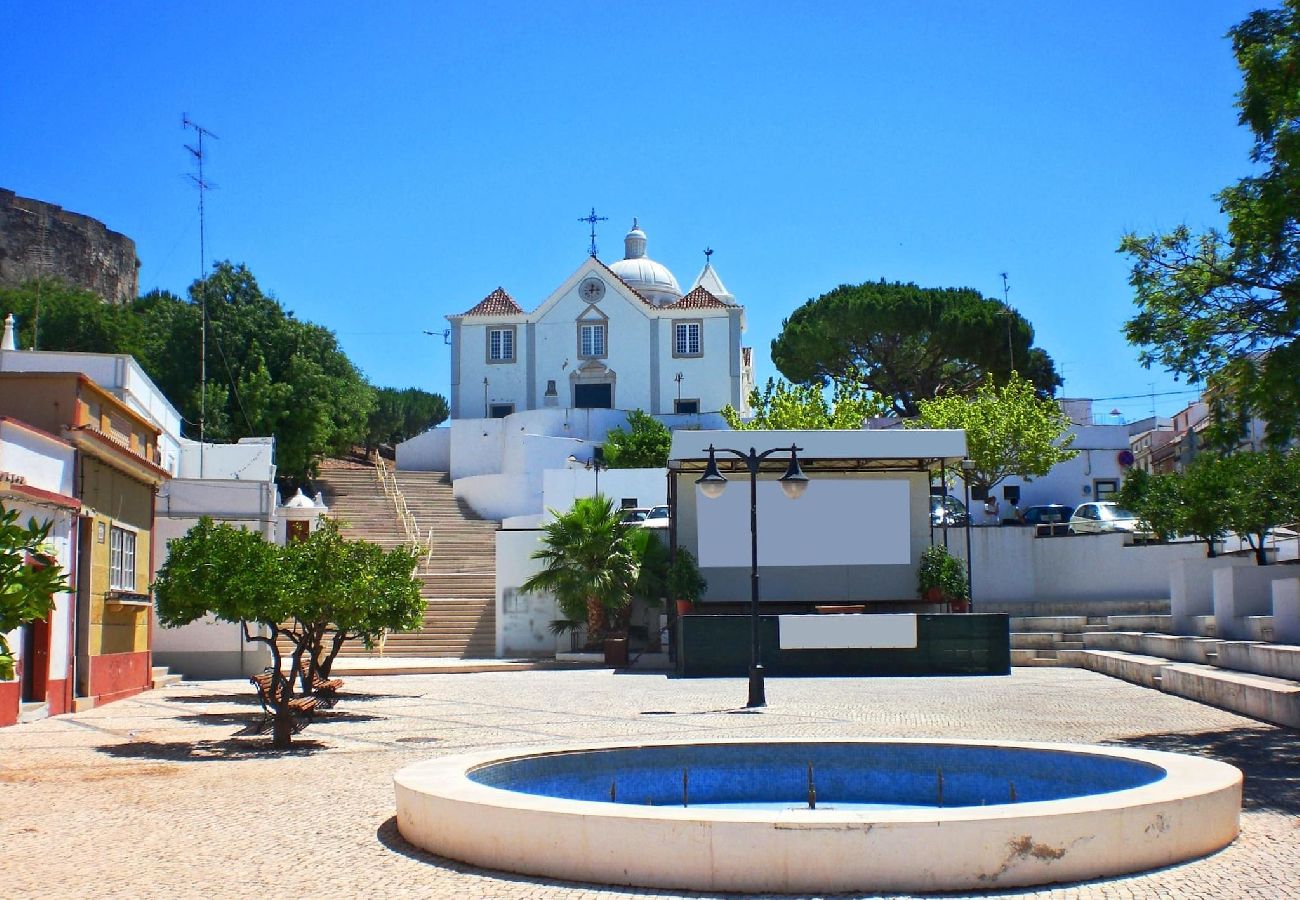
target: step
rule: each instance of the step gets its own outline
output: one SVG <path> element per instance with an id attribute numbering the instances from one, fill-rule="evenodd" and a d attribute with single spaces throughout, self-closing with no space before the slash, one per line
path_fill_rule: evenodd
<path id="1" fill-rule="evenodd" d="M 1086 616 L 1072 616 L 1050 616 L 1010 617 L 1010 628 L 1012 632 L 1052 631 L 1067 632 L 1082 632 L 1088 623 Z"/>
<path id="2" fill-rule="evenodd" d="M 1261 643 L 1252 641 L 1223 641 L 1218 644 L 1218 656 L 1214 663 L 1222 668 L 1286 679 L 1300 681 L 1300 646 Z"/>
<path id="3" fill-rule="evenodd" d="M 1143 632 L 1173 633 L 1174 628 L 1172 615 L 1113 615 L 1107 617 L 1107 623 L 1117 630 Z"/>
<path id="4" fill-rule="evenodd" d="M 1053 656 L 1045 656 L 1039 655 L 1041 651 L 1021 649 L 1011 649 L 1011 666 L 1016 667 L 1060 667 L 1066 663 Z"/>
<path id="5" fill-rule="evenodd" d="M 182 682 L 183 676 L 179 674 L 175 674 L 170 672 L 168 667 L 162 666 L 153 666 L 151 669 L 151 685 L 152 689 L 158 689 Z"/>
<path id="6" fill-rule="evenodd" d="M 1142 634 L 1134 632 L 1115 632 L 1106 632 L 1086 633 L 1082 636 L 1085 649 L 1091 650 L 1114 651 L 1133 653 L 1142 653 Z"/>
<path id="7" fill-rule="evenodd" d="M 1274 637 L 1273 616 L 1269 615 L 1243 616 L 1246 634 L 1253 640 L 1271 642 Z"/>
<path id="8" fill-rule="evenodd" d="M 1216 639 L 1191 636 L 1148 633 L 1140 636 L 1138 651 L 1148 655 L 1163 657 L 1172 661 L 1206 664 L 1211 663 L 1221 642 Z"/>
<path id="9" fill-rule="evenodd" d="M 1164 691 L 1257 719 L 1300 729 L 1300 683 L 1292 680 L 1222 669 L 1217 667 L 1183 663 L 1166 665 L 1161 687 Z"/>
<path id="10" fill-rule="evenodd" d="M 1052 649 L 1062 638 L 1062 632 L 1012 632 L 1010 636 L 1010 645 L 1012 649 Z"/>
<path id="11" fill-rule="evenodd" d="M 1168 660 L 1163 658 L 1110 650 L 1088 650 L 1081 651 L 1080 660 L 1084 668 L 1149 688 L 1159 688 L 1161 683 L 1162 670 L 1170 664 Z"/>
<path id="12" fill-rule="evenodd" d="M 19 716 L 18 721 L 21 723 L 27 723 L 39 721 L 49 716 L 49 709 L 47 703 L 43 701 L 21 701 L 19 708 Z"/>
<path id="13" fill-rule="evenodd" d="M 1191 621 L 1193 633 L 1199 636 L 1212 638 L 1218 636 L 1217 622 L 1213 615 L 1191 617 Z"/>

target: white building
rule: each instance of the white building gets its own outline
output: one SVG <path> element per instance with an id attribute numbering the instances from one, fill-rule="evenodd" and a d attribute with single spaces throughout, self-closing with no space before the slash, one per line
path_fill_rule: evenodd
<path id="1" fill-rule="evenodd" d="M 529 313 L 500 287 L 462 314 L 447 316 L 451 326 L 451 418 L 501 418 L 514 413 L 550 407 L 565 409 L 641 409 L 653 415 L 716 412 L 729 404 L 745 414 L 753 380 L 751 354 L 742 344 L 746 316 L 708 262 L 684 296 L 672 272 L 646 255 L 647 236 L 635 223 L 625 239 L 625 258 L 607 266 L 595 256 L 588 258 L 542 303 Z"/>

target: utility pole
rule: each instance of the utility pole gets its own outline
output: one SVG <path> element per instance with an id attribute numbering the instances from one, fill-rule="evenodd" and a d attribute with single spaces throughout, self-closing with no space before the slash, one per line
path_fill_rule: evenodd
<path id="1" fill-rule="evenodd" d="M 183 128 L 195 130 L 197 136 L 195 145 L 184 145 L 197 162 L 197 175 L 191 174 L 190 178 L 198 188 L 200 229 L 200 306 L 201 316 L 199 440 L 200 444 L 200 478 L 203 474 L 203 463 L 206 411 L 206 353 L 208 322 L 206 307 L 206 290 L 205 281 L 207 272 L 205 238 L 205 193 L 215 186 L 204 179 L 204 156 L 203 143 L 205 137 L 220 139 L 215 134 L 191 120 L 183 113 L 182 120 Z"/>
<path id="2" fill-rule="evenodd" d="M 1009 305 L 1009 294 L 1008 273 L 1004 271 L 1000 275 L 1003 283 L 1004 299 L 1004 311 L 1007 322 L 1007 329 L 1008 347 L 1010 366 L 1011 371 L 1015 372 L 1014 353 L 1012 342 L 1012 331 L 1011 322 L 1012 316 L 1011 309 Z"/>

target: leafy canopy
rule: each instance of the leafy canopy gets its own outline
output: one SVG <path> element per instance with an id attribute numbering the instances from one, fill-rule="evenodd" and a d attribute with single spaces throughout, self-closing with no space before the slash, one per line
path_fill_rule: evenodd
<path id="1" fill-rule="evenodd" d="M 31 282 L 19 288 L 0 290 L 0 317 L 12 311 L 19 320 L 19 345 L 42 349 L 131 354 L 187 421 L 186 435 L 196 438 L 201 406 L 205 406 L 205 439 L 231 442 L 247 436 L 275 435 L 279 473 L 295 481 L 311 475 L 319 458 L 367 440 L 372 444 L 403 439 L 447 418 L 446 398 L 412 389 L 375 391 L 348 359 L 330 330 L 301 320 L 261 288 L 248 268 L 222 261 L 206 279 L 194 282 L 186 299 L 164 292 L 152 292 L 127 305 L 106 304 L 93 294 L 49 282 Z M 200 402 L 200 300 L 207 300 L 209 327 L 206 404 Z"/>
<path id="2" fill-rule="evenodd" d="M 54 606 L 54 594 L 67 589 L 66 574 L 57 563 L 47 560 L 48 564 L 38 567 L 29 565 L 29 557 L 43 556 L 51 527 L 49 522 L 42 524 L 31 518 L 25 526 L 19 524 L 19 512 L 15 509 L 8 509 L 0 502 L 0 681 L 11 680 L 15 677 L 14 659 L 5 635 L 23 625 L 47 618 Z"/>
<path id="3" fill-rule="evenodd" d="M 1164 234 L 1126 234 L 1118 249 L 1132 258 L 1131 282 L 1139 312 L 1124 325 L 1129 342 L 1143 348 L 1140 359 L 1147 366 L 1158 364 L 1193 383 L 1204 383 L 1213 401 L 1214 427 L 1206 438 L 1220 446 L 1233 446 L 1252 415 L 1265 420 L 1267 443 L 1281 448 L 1300 432 L 1300 234 L 1300 0 L 1285 0 L 1280 9 L 1254 12 L 1230 32 L 1235 57 L 1244 81 L 1238 99 L 1239 123 L 1249 128 L 1255 137 L 1250 157 L 1255 170 L 1216 195 L 1227 221 L 1227 233 L 1212 229 L 1198 235 L 1183 226 Z"/>
<path id="4" fill-rule="evenodd" d="M 991 488 L 1010 475 L 1018 475 L 1028 481 L 1044 475 L 1058 463 L 1074 458 L 1079 452 L 1070 448 L 1075 437 L 1068 433 L 1070 422 L 1056 401 L 1040 397 L 1031 382 L 1013 373 L 1006 385 L 998 385 L 990 375 L 971 397 L 951 393 L 919 403 L 919 417 L 907 421 L 906 426 L 914 428 L 961 429 L 966 430 L 967 456 L 975 464 L 968 481 L 972 487 Z"/>
<path id="5" fill-rule="evenodd" d="M 841 286 L 804 304 L 783 322 L 782 332 L 772 343 L 772 359 L 778 370 L 793 382 L 815 384 L 837 381 L 856 383 L 880 395 L 897 416 L 916 416 L 920 401 L 948 393 L 965 394 L 973 392 L 989 373 L 998 384 L 1006 382 L 1014 368 L 1026 376 L 1043 396 L 1051 396 L 1061 382 L 1050 356 L 1033 345 L 1034 330 L 1025 319 L 1005 305 L 968 288 L 937 289 L 883 281 Z"/>
<path id="6" fill-rule="evenodd" d="M 609 467 L 614 469 L 637 468 L 662 468 L 667 466 L 671 443 L 671 432 L 666 426 L 642 410 L 637 409 L 628 413 L 628 429 L 616 428 L 608 433 L 604 446 L 605 460 Z"/>
<path id="7" fill-rule="evenodd" d="M 640 561 L 634 545 L 635 536 L 646 532 L 621 525 L 621 512 L 615 508 L 611 499 L 599 495 L 576 500 L 572 508 L 562 515 L 551 510 L 555 518 L 544 527 L 539 548 L 531 556 L 544 566 L 523 583 L 520 589 L 528 593 L 547 593 L 554 597 L 563 618 L 553 623 L 554 630 L 563 631 L 586 622 L 588 646 L 596 646 L 610 630 L 611 617 L 618 618 L 629 606 L 640 576 Z"/>
<path id="8" fill-rule="evenodd" d="M 783 380 L 776 381 L 769 378 L 762 392 L 756 389 L 751 392 L 750 403 L 754 416 L 745 422 L 730 404 L 721 411 L 729 427 L 735 430 L 791 430 L 860 429 L 865 419 L 885 414 L 886 407 L 882 399 L 860 383 L 844 380 L 834 380 L 832 400 L 828 403 L 822 386 L 809 384 L 790 384 Z"/>

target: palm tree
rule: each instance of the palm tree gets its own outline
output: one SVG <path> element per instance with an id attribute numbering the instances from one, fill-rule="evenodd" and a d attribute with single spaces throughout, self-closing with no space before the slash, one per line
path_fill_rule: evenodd
<path id="1" fill-rule="evenodd" d="M 640 575 L 639 556 L 633 547 L 632 530 L 620 523 L 621 516 L 609 498 L 598 496 L 576 500 L 570 512 L 559 515 L 545 527 L 540 547 L 531 557 L 543 561 L 544 567 L 521 585 L 521 591 L 550 593 L 555 599 L 563 618 L 551 624 L 556 633 L 587 624 L 587 647 L 598 647 L 610 629 L 610 615 L 618 617 L 628 606 Z"/>

